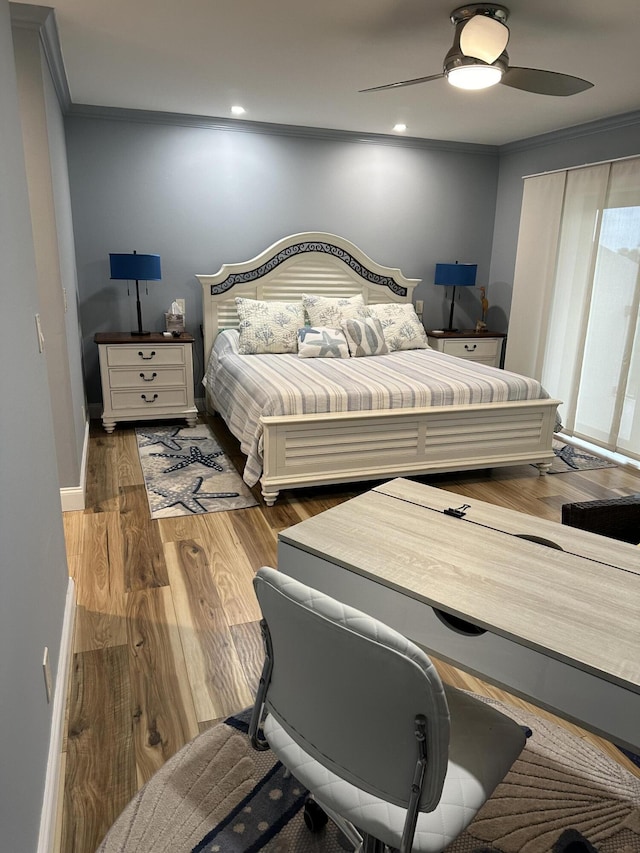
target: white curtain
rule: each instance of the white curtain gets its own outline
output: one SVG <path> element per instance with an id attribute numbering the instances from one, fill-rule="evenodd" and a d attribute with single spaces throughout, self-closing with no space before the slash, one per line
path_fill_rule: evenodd
<path id="1" fill-rule="evenodd" d="M 566 176 L 566 172 L 557 172 L 525 180 L 509 327 L 504 367 L 514 372 L 540 379 L 548 315 L 554 277 Z"/>
<path id="2" fill-rule="evenodd" d="M 551 395 L 564 401 L 559 410 L 567 433 L 614 451 L 640 459 L 640 320 L 640 157 L 525 179 L 525 190 L 517 257 L 509 340 L 516 330 L 520 337 L 512 359 L 507 348 L 507 368 L 538 377 Z M 544 192 L 553 199 L 547 207 L 529 204 L 529 198 L 538 199 Z M 534 286 L 536 275 L 540 276 L 537 292 Z"/>

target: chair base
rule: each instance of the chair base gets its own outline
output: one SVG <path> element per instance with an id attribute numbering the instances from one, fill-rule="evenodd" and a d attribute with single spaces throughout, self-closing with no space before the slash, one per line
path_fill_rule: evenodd
<path id="1" fill-rule="evenodd" d="M 361 834 L 355 826 L 333 810 L 318 801 L 311 795 L 305 806 L 305 823 L 312 833 L 321 830 L 329 818 L 334 823 L 346 841 L 353 849 L 353 853 L 386 853 L 390 848 L 378 839 L 366 833 Z M 307 814 L 309 810 L 311 825 L 307 821 Z M 324 816 L 324 821 L 320 817 L 320 813 Z"/>

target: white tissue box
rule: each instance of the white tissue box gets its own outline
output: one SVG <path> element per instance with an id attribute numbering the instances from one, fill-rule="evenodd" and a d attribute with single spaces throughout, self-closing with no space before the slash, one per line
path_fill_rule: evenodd
<path id="1" fill-rule="evenodd" d="M 167 312 L 165 314 L 166 326 L 166 330 L 170 332 L 177 332 L 181 334 L 185 331 L 184 318 L 184 314 L 176 314 Z"/>

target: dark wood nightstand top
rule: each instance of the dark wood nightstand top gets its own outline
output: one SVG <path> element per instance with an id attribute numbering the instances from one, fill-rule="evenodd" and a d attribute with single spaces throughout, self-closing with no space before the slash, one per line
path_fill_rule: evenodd
<path id="1" fill-rule="evenodd" d="M 94 339 L 95 343 L 100 345 L 109 344 L 132 344 L 145 345 L 150 344 L 193 343 L 195 339 L 193 336 L 187 333 L 183 333 L 179 336 L 164 336 L 162 333 L 154 332 L 148 335 L 132 335 L 131 333 L 117 332 L 100 332 L 95 334 Z"/>
<path id="2" fill-rule="evenodd" d="M 470 337 L 487 338 L 507 338 L 507 332 L 499 332 L 487 330 L 477 332 L 471 328 L 470 330 L 427 330 L 426 335 L 438 338 L 466 338 Z"/>

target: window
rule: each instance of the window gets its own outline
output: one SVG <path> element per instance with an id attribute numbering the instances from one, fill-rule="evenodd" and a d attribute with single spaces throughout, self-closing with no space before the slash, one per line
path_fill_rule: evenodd
<path id="1" fill-rule="evenodd" d="M 559 410 L 566 433 L 640 460 L 640 320 L 640 157 L 526 179 L 512 309 L 513 322 L 522 325 L 518 354 L 510 361 L 507 351 L 507 368 L 517 369 L 514 363 L 520 358 L 520 371 L 539 377 L 549 393 L 563 401 Z M 536 264 L 536 256 L 546 259 L 538 283 L 538 294 L 532 286 L 541 264 Z M 517 311 L 536 318 L 533 329 L 526 329 Z M 528 198 L 538 205 L 525 212 Z M 527 182 L 541 182 L 527 193 Z M 510 338 L 515 334 L 511 323 Z"/>

